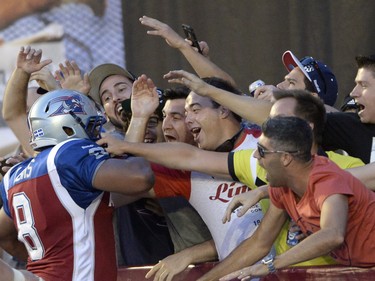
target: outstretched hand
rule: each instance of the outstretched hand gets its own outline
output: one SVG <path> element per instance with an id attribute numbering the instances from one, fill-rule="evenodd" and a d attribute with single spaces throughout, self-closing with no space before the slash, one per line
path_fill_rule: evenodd
<path id="1" fill-rule="evenodd" d="M 255 98 L 265 100 L 272 102 L 273 102 L 273 92 L 277 90 L 277 87 L 276 87 L 272 85 L 262 85 L 264 86 L 260 86 L 255 90 L 254 95 Z"/>
<path id="2" fill-rule="evenodd" d="M 30 79 L 30 81 L 35 80 L 38 84 L 39 86 L 48 91 L 52 91 L 61 88 L 59 84 L 51 72 L 47 67 L 44 67 L 40 70 L 32 73 Z"/>
<path id="3" fill-rule="evenodd" d="M 203 81 L 202 79 L 195 75 L 186 71 L 182 70 L 173 70 L 164 75 L 163 78 L 168 80 L 169 83 L 176 83 L 181 84 L 186 86 L 196 93 L 197 94 L 202 96 L 206 96 L 206 94 L 209 88 L 214 86 L 212 86 Z"/>
<path id="4" fill-rule="evenodd" d="M 103 146 L 108 153 L 118 156 L 124 155 L 126 152 L 126 148 L 129 143 L 124 141 L 109 134 L 102 134 L 102 138 L 100 139 L 96 142 L 99 146 Z"/>
<path id="5" fill-rule="evenodd" d="M 236 211 L 237 216 L 240 217 L 242 216 L 253 206 L 261 199 L 259 195 L 259 189 L 253 189 L 255 190 L 250 190 L 247 192 L 240 194 L 239 194 L 232 198 L 231 202 L 228 205 L 225 212 L 224 216 L 222 220 L 223 223 L 230 222 L 232 213 Z M 242 207 L 240 209 L 236 210 L 236 209 L 240 207 Z"/>
<path id="6" fill-rule="evenodd" d="M 23 153 L 22 153 L 6 158 L 0 157 L 0 173 L 1 175 L 5 175 L 5 173 L 9 171 L 10 168 L 19 163 L 29 158 Z"/>
<path id="7" fill-rule="evenodd" d="M 153 81 L 144 74 L 143 73 L 133 84 L 131 100 L 131 108 L 133 117 L 142 117 L 149 118 L 155 111 L 159 105 L 159 98 L 156 87 Z"/>
<path id="8" fill-rule="evenodd" d="M 145 278 L 150 279 L 153 275 L 154 277 L 153 281 L 165 281 L 163 280 L 169 281 L 173 280 L 174 276 L 183 271 L 189 266 L 189 258 L 183 250 L 181 252 L 168 256 L 152 267 L 152 269 L 146 274 Z"/>
<path id="9" fill-rule="evenodd" d="M 28 46 L 26 48 L 22 46 L 18 54 L 17 58 L 16 67 L 31 75 L 32 73 L 40 70 L 44 67 L 52 62 L 52 60 L 48 59 L 41 61 L 42 54 L 42 50 L 40 49 L 36 50 Z"/>
<path id="10" fill-rule="evenodd" d="M 178 33 L 174 31 L 171 27 L 164 23 L 156 19 L 150 17 L 144 16 L 139 19 L 142 25 L 152 28 L 154 30 L 148 30 L 146 34 L 159 36 L 165 39 L 165 40 L 169 46 L 179 49 L 185 46 L 189 46 L 190 44 L 183 39 Z"/>
<path id="11" fill-rule="evenodd" d="M 63 89 L 67 89 L 74 90 L 78 91 L 86 95 L 88 94 L 91 87 L 89 81 L 87 72 L 82 78 L 80 69 L 75 61 L 70 61 L 66 60 L 65 65 L 61 63 L 59 65 L 60 70 L 55 71 L 56 78 L 60 81 L 60 84 Z"/>

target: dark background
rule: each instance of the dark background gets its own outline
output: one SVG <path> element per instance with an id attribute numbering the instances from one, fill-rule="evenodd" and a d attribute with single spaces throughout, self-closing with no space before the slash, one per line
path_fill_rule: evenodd
<path id="1" fill-rule="evenodd" d="M 248 91 L 248 85 L 255 80 L 262 79 L 268 84 L 278 84 L 287 73 L 280 59 L 284 51 L 290 50 L 299 58 L 309 55 L 326 63 L 336 75 L 339 86 L 339 98 L 336 106 L 341 104 L 342 98 L 352 90 L 357 69 L 354 58 L 359 54 L 367 55 L 375 53 L 375 0 L 306 0 L 302 1 L 292 0 L 225 0 L 168 0 L 150 1 L 142 0 L 123 1 L 124 24 L 127 68 L 137 75 L 144 73 L 152 78 L 162 88 L 170 86 L 161 76 L 172 69 L 192 70 L 178 50 L 170 48 L 161 37 L 146 35 L 147 28 L 139 24 L 139 17 L 146 15 L 166 23 L 182 35 L 181 23 L 190 24 L 195 29 L 198 39 L 208 42 L 210 49 L 210 59 L 234 77 L 241 91 Z"/>

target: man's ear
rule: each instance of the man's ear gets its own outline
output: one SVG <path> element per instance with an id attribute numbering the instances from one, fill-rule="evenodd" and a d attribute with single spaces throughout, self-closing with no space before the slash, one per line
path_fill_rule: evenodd
<path id="1" fill-rule="evenodd" d="M 220 114 L 221 118 L 226 119 L 224 118 L 228 118 L 228 116 L 229 116 L 231 112 L 228 108 L 221 106 L 220 107 Z"/>
<path id="2" fill-rule="evenodd" d="M 320 98 L 318 94 L 314 92 L 311 92 L 311 94 L 315 97 Z"/>
<path id="3" fill-rule="evenodd" d="M 290 165 L 291 162 L 292 164 L 293 156 L 293 155 L 289 153 L 284 153 L 281 158 L 282 163 L 284 167 L 286 167 Z"/>

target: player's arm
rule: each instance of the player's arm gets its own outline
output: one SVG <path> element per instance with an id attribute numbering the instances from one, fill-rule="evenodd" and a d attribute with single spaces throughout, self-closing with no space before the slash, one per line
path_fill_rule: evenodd
<path id="1" fill-rule="evenodd" d="M 101 164 L 97 171 L 93 180 L 93 186 L 98 189 L 113 192 L 117 192 L 129 195 L 136 195 L 147 191 L 154 186 L 154 177 L 149 162 L 143 158 L 137 157 L 130 157 L 126 159 L 118 159 L 112 158 L 105 160 L 103 164 Z"/>
<path id="2" fill-rule="evenodd" d="M 28 254 L 25 247 L 22 243 L 18 241 L 17 236 L 17 231 L 12 220 L 5 212 L 2 207 L 0 210 L 0 248 L 2 248 L 6 251 L 11 255 L 20 259 L 20 260 L 27 261 Z"/>
<path id="3" fill-rule="evenodd" d="M 228 168 L 228 153 L 215 152 L 202 150 L 194 146 L 183 143 L 157 143 L 153 144 L 139 143 L 131 143 L 122 141 L 110 136 L 106 136 L 96 142 L 100 145 L 107 145 L 107 151 L 116 155 L 121 155 L 128 153 L 139 156 L 144 157 L 148 160 L 170 168 L 181 170 L 192 170 L 201 172 L 230 179 Z"/>
<path id="4" fill-rule="evenodd" d="M 217 260 L 217 253 L 215 245 L 213 240 L 209 240 L 202 243 L 185 249 L 179 252 L 169 256 L 160 261 L 145 275 L 147 279 L 154 277 L 153 281 L 172 280 L 174 276 L 186 269 L 189 265 L 204 262 Z"/>
<path id="5" fill-rule="evenodd" d="M 276 208 L 273 204 L 271 204 L 261 223 L 252 236 L 243 241 L 238 247 L 233 250 L 231 254 L 198 280 L 201 281 L 212 280 L 216 280 L 232 272 L 253 264 L 261 259 L 268 254 L 275 240 L 287 218 L 287 214 L 284 210 Z"/>

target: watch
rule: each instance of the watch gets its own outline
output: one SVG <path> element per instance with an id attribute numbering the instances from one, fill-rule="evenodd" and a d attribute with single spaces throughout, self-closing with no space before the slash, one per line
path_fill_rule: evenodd
<path id="1" fill-rule="evenodd" d="M 276 269 L 273 263 L 274 259 L 275 258 L 271 255 L 269 255 L 265 257 L 262 261 L 262 263 L 268 267 L 269 273 L 273 273 L 276 272 Z"/>

